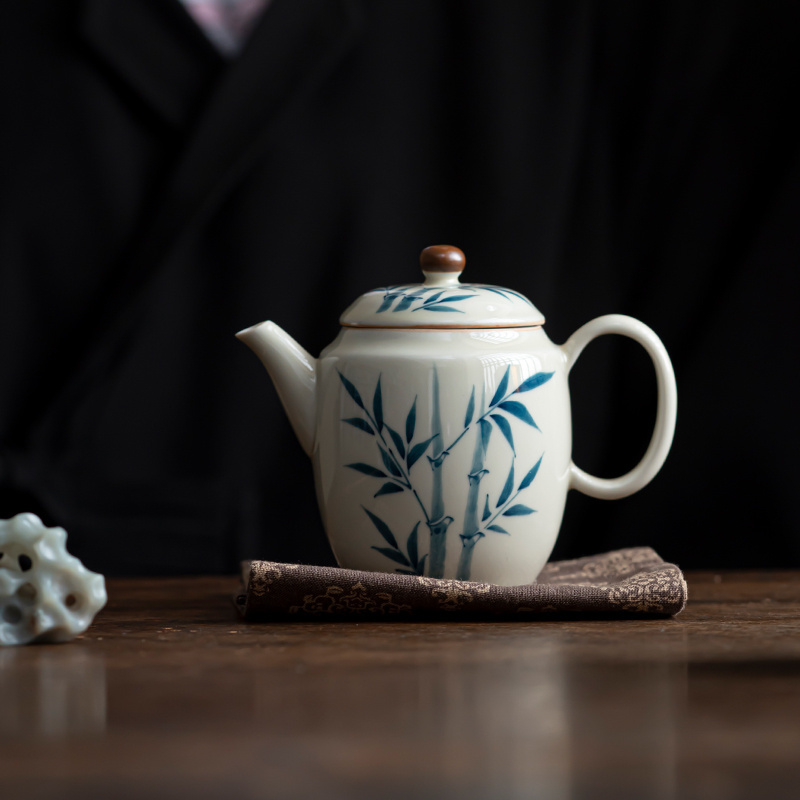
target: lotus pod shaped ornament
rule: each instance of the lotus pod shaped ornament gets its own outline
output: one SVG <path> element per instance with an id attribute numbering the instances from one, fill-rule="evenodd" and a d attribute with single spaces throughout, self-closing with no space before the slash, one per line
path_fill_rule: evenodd
<path id="1" fill-rule="evenodd" d="M 66 531 L 60 527 L 46 527 L 35 513 L 21 513 L 8 520 L 0 520 L 0 645 L 15 645 L 36 642 L 65 642 L 84 632 L 107 601 L 104 576 L 86 569 L 80 561 L 66 551 Z"/>

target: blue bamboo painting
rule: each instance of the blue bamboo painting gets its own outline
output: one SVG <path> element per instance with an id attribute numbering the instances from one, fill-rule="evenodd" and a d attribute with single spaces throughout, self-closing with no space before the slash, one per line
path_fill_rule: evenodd
<path id="1" fill-rule="evenodd" d="M 414 312 L 421 311 L 465 313 L 462 309 L 455 305 L 471 298 L 478 297 L 481 291 L 487 291 L 508 299 L 512 297 L 523 300 L 527 305 L 531 305 L 530 301 L 522 295 L 511 290 L 497 287 L 473 284 L 468 286 L 460 285 L 443 289 L 437 287 L 391 286 L 384 289 L 384 296 L 376 313 L 409 311 Z"/>
<path id="2" fill-rule="evenodd" d="M 421 514 L 409 533 L 399 538 L 386 522 L 374 511 L 361 506 L 384 543 L 371 547 L 396 564 L 395 571 L 405 574 L 443 577 L 449 530 L 455 518 L 446 511 L 442 479 L 447 457 L 471 429 L 476 431 L 471 467 L 465 478 L 468 483 L 467 501 L 458 538 L 461 546 L 456 578 L 469 581 L 474 550 L 480 540 L 491 534 L 511 535 L 500 523 L 502 519 L 531 515 L 536 510 L 517 500 L 520 494 L 531 486 L 542 464 L 543 454 L 517 478 L 517 456 L 513 427 L 521 423 L 540 430 L 527 407 L 513 396 L 531 391 L 549 382 L 554 372 L 537 372 L 509 391 L 510 365 L 506 370 L 487 405 L 484 386 L 481 390 L 480 407 L 476 407 L 476 390 L 473 386 L 464 417 L 463 430 L 446 446 L 443 441 L 438 370 L 433 365 L 432 373 L 431 418 L 424 439 L 418 436 L 416 396 L 411 404 L 402 426 L 391 427 L 384 418 L 383 391 L 379 375 L 369 407 L 354 384 L 340 372 L 339 377 L 348 394 L 360 411 L 360 415 L 343 419 L 345 423 L 374 438 L 376 449 L 376 465 L 362 462 L 350 463 L 345 466 L 381 482 L 373 497 L 409 492 Z M 488 446 L 494 429 L 500 432 L 509 449 L 509 471 L 497 498 L 480 492 L 481 481 L 488 472 L 484 463 Z M 431 492 L 426 504 L 415 486 L 412 473 L 424 456 L 432 472 Z M 428 552 L 421 555 L 420 529 L 423 523 L 428 530 Z"/>

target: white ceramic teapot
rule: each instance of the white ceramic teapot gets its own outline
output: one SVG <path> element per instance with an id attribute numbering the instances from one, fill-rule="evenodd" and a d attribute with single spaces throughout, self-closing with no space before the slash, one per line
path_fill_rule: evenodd
<path id="1" fill-rule="evenodd" d="M 424 249 L 420 261 L 425 279 L 423 284 L 392 286 L 365 293 L 342 314 L 340 335 L 315 359 L 273 322 L 266 321 L 236 334 L 260 357 L 270 375 L 300 443 L 313 462 L 318 500 L 329 541 L 341 567 L 508 585 L 531 583 L 549 558 L 560 528 L 567 491 L 573 488 L 595 497 L 614 500 L 642 489 L 661 468 L 671 445 L 678 406 L 674 372 L 663 344 L 650 328 L 629 316 L 603 315 L 581 327 L 561 347 L 551 342 L 543 329 L 544 317 L 524 296 L 507 289 L 458 281 L 466 260 L 458 248 L 442 245 Z M 658 390 L 657 416 L 653 437 L 641 462 L 625 476 L 603 480 L 585 473 L 572 462 L 568 374 L 586 344 L 601 334 L 618 333 L 640 342 L 655 364 Z"/>

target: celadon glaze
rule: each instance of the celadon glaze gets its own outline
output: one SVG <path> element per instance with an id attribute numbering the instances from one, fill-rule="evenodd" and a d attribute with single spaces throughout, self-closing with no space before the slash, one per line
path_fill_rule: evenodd
<path id="1" fill-rule="evenodd" d="M 510 584 L 532 582 L 550 554 L 559 529 L 569 483 L 571 441 L 569 400 L 564 354 L 549 342 L 541 327 L 463 331 L 345 330 L 321 356 L 318 371 L 320 387 L 314 460 L 318 500 L 338 563 L 353 568 Z M 531 378 L 537 386 L 524 391 Z"/>
<path id="2" fill-rule="evenodd" d="M 104 577 L 85 568 L 81 562 L 66 551 L 67 534 L 62 527 L 46 527 L 39 517 L 31 513 L 21 513 L 8 520 L 0 520 L 0 645 L 15 645 L 36 642 L 66 642 L 87 630 L 96 615 L 107 602 Z"/>
<path id="3" fill-rule="evenodd" d="M 540 325 L 541 315 L 522 295 L 495 287 L 459 283 L 455 268 L 446 263 L 442 272 L 428 269 L 425 284 L 389 287 L 364 295 L 343 314 L 340 335 L 316 360 L 273 322 L 260 323 L 237 334 L 263 360 L 301 443 L 313 462 L 317 496 L 325 528 L 339 565 L 346 568 L 509 585 L 532 583 L 549 557 L 560 529 L 567 493 L 572 487 L 597 498 L 613 499 L 637 492 L 655 476 L 669 453 L 678 405 L 674 376 L 665 348 L 653 331 L 637 320 L 621 315 L 606 315 L 582 326 L 563 346 L 552 343 Z M 612 479 L 597 478 L 582 471 L 571 460 L 572 439 L 568 374 L 585 346 L 597 336 L 609 333 L 629 336 L 644 346 L 657 369 L 658 405 L 654 433 L 644 458 L 627 475 Z M 433 248 L 452 260 L 452 248 Z"/>

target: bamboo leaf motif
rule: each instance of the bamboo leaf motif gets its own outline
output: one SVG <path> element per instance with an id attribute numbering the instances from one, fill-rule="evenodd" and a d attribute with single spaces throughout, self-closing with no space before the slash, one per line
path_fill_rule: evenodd
<path id="1" fill-rule="evenodd" d="M 350 396 L 359 407 L 366 410 L 362 399 L 358 391 L 352 383 L 337 370 L 342 383 Z"/>
<path id="2" fill-rule="evenodd" d="M 525 302 L 527 305 L 532 306 L 530 300 L 520 293 L 510 289 L 484 285 L 479 285 L 480 289 L 497 294 L 507 299 L 510 297 L 516 297 Z"/>
<path id="3" fill-rule="evenodd" d="M 363 509 L 373 523 L 377 530 L 389 545 L 395 550 L 399 552 L 398 544 L 393 534 L 386 523 L 374 514 L 364 507 L 362 506 Z"/>
<path id="4" fill-rule="evenodd" d="M 521 491 L 529 486 L 535 478 L 542 462 L 543 454 L 533 467 L 529 471 L 523 479 L 519 486 L 518 491 Z"/>
<path id="5" fill-rule="evenodd" d="M 499 295 L 508 300 L 508 293 L 496 287 L 484 286 L 480 287 L 485 290 Z"/>
<path id="6" fill-rule="evenodd" d="M 353 463 L 345 465 L 347 467 L 372 477 L 386 478 L 390 477 L 382 471 L 365 463 L 358 462 L 360 463 Z"/>
<path id="7" fill-rule="evenodd" d="M 409 559 L 414 567 L 418 569 L 418 530 L 420 522 L 418 520 L 409 536 L 407 542 L 407 547 L 406 547 Z"/>
<path id="8" fill-rule="evenodd" d="M 503 534 L 510 535 L 507 531 L 500 526 L 495 524 L 494 524 L 487 527 L 487 530 Z"/>
<path id="9" fill-rule="evenodd" d="M 538 430 L 540 430 L 525 406 L 521 403 L 517 401 L 506 401 L 499 404 L 498 408 L 507 412 L 530 425 Z"/>
<path id="10" fill-rule="evenodd" d="M 464 426 L 466 429 L 471 423 L 474 415 L 475 403 L 475 386 L 473 386 L 465 417 Z"/>
<path id="11" fill-rule="evenodd" d="M 395 477 L 401 477 L 402 474 L 399 468 L 386 450 L 379 444 L 378 446 L 386 469 Z"/>
<path id="12" fill-rule="evenodd" d="M 417 398 L 416 396 L 406 419 L 405 430 L 406 442 L 410 444 L 414 436 L 416 420 L 416 408 Z"/>
<path id="13" fill-rule="evenodd" d="M 392 305 L 398 294 L 389 293 L 384 296 L 383 300 L 376 313 L 381 313 L 387 311 Z"/>
<path id="14" fill-rule="evenodd" d="M 385 425 L 386 429 L 387 429 L 401 459 L 405 459 L 405 455 L 406 453 L 404 444 L 401 436 L 388 425 Z"/>
<path id="15" fill-rule="evenodd" d="M 381 303 L 376 312 L 381 313 L 389 310 L 398 298 L 401 298 L 393 310 L 394 312 L 406 310 L 409 307 L 424 294 L 430 291 L 430 289 L 425 288 L 409 293 L 402 291 L 405 287 L 401 286 L 386 287 L 384 296 Z"/>
<path id="16" fill-rule="evenodd" d="M 491 514 L 489 502 L 489 496 L 487 493 L 485 500 L 485 504 L 482 516 L 482 522 L 489 518 Z"/>
<path id="17" fill-rule="evenodd" d="M 424 575 L 425 565 L 426 559 L 428 558 L 428 554 L 426 552 L 419 561 L 417 567 L 417 572 L 416 574 L 420 575 Z"/>
<path id="18" fill-rule="evenodd" d="M 435 434 L 435 435 L 414 446 L 408 454 L 407 462 L 409 470 L 422 456 L 428 448 L 431 443 L 439 434 Z"/>
<path id="19" fill-rule="evenodd" d="M 375 422 L 379 433 L 383 428 L 384 424 L 383 419 L 383 409 L 381 383 L 381 377 L 379 376 L 373 399 L 373 413 Z"/>
<path id="20" fill-rule="evenodd" d="M 342 421 L 367 433 L 374 436 L 375 434 L 370 424 L 366 421 L 360 418 L 345 418 L 347 419 L 342 419 Z"/>
<path id="21" fill-rule="evenodd" d="M 538 387 L 549 381 L 555 372 L 539 372 L 528 378 L 516 389 L 516 393 L 526 392 Z"/>
<path id="22" fill-rule="evenodd" d="M 425 309 L 438 310 L 438 306 L 444 303 L 457 303 L 475 296 L 475 292 L 446 296 L 446 290 L 433 291 L 433 289 L 424 287 L 411 292 L 404 291 L 408 286 L 390 286 L 385 288 L 385 293 L 376 313 L 385 312 L 391 309 L 393 313 L 406 311 L 410 308 L 414 311 Z M 418 301 L 423 302 L 413 309 L 412 307 Z M 458 309 L 447 308 L 451 311 L 458 311 Z M 429 296 L 423 300 L 425 295 Z"/>
<path id="23" fill-rule="evenodd" d="M 497 507 L 503 506 L 510 496 L 514 485 L 514 464 L 512 460 L 511 467 L 505 483 L 497 502 Z"/>
<path id="24" fill-rule="evenodd" d="M 424 301 L 421 307 L 426 307 L 435 302 L 444 294 L 444 291 L 440 291 L 435 293 Z"/>
<path id="25" fill-rule="evenodd" d="M 509 380 L 510 366 L 509 365 L 494 394 L 490 403 L 490 407 L 494 407 L 505 395 L 507 390 Z"/>
<path id="26" fill-rule="evenodd" d="M 480 293 L 459 287 L 466 293 L 447 296 L 447 290 L 435 291 L 431 288 L 424 287 L 412 292 L 403 291 L 409 286 L 385 286 L 385 293 L 381 303 L 376 313 L 381 313 L 390 310 L 394 312 L 401 312 L 412 308 L 412 312 L 424 309 L 435 310 L 444 303 L 453 304 L 474 297 Z M 507 299 L 509 294 L 515 294 L 505 290 L 501 291 L 495 288 L 482 287 L 494 292 Z M 462 312 L 451 305 L 441 310 Z M 415 308 L 411 307 L 419 300 L 424 301 Z M 393 303 L 400 298 L 393 309 Z M 424 295 L 430 296 L 423 300 Z"/>
<path id="27" fill-rule="evenodd" d="M 523 504 L 517 504 L 503 512 L 503 516 L 519 516 L 532 514 L 535 510 L 530 508 Z"/>
<path id="28" fill-rule="evenodd" d="M 504 417 L 498 414 L 492 414 L 489 419 L 493 420 L 508 442 L 513 452 L 516 454 L 513 438 L 513 436 L 510 425 Z"/>
<path id="29" fill-rule="evenodd" d="M 383 495 L 399 493 L 403 492 L 405 489 L 401 486 L 396 483 L 391 482 L 387 482 L 372 496 L 376 498 Z"/>
<path id="30" fill-rule="evenodd" d="M 475 296 L 474 294 L 451 295 L 443 298 L 444 290 L 436 293 L 423 302 L 423 304 L 413 310 L 416 311 L 422 310 L 441 311 L 456 311 L 460 313 L 464 313 L 462 310 L 454 308 L 451 306 L 440 305 L 443 303 L 457 303 Z"/>
<path id="31" fill-rule="evenodd" d="M 393 561 L 407 567 L 411 567 L 412 566 L 404 555 L 398 550 L 394 550 L 390 548 L 372 546 L 372 548 Z M 415 572 L 410 574 L 416 574 Z"/>

